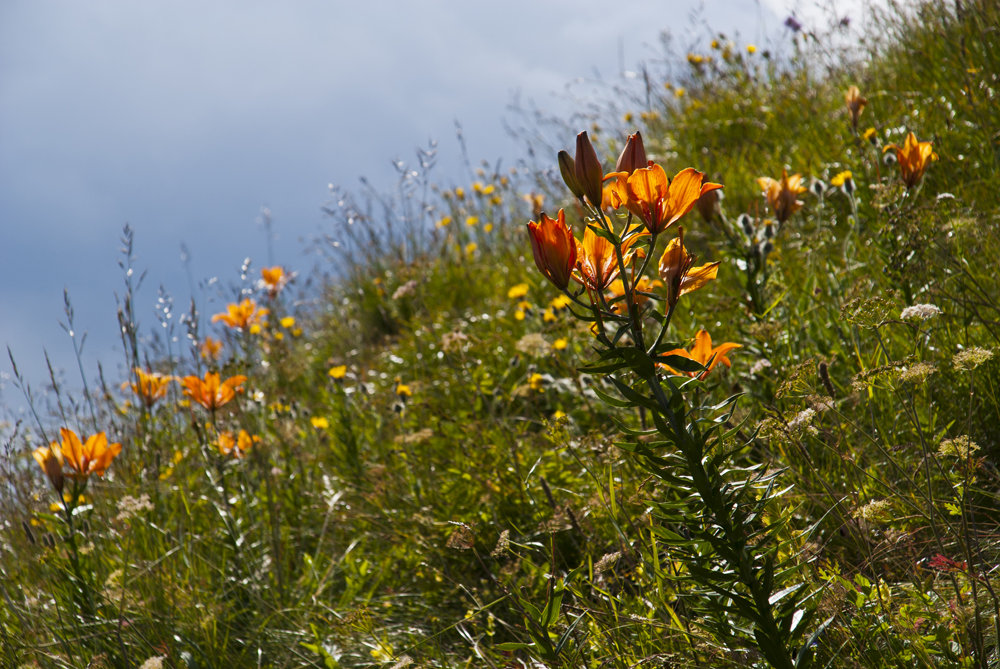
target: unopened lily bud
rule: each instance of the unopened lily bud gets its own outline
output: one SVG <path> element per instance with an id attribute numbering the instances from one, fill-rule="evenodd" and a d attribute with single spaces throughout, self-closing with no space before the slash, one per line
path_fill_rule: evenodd
<path id="1" fill-rule="evenodd" d="M 583 193 L 588 199 L 592 206 L 600 207 L 603 199 L 603 168 L 586 131 L 577 134 L 576 154 L 574 159 L 576 180 Z"/>
<path id="2" fill-rule="evenodd" d="M 722 198 L 722 190 L 712 190 L 701 195 L 697 201 L 696 206 L 700 214 L 705 221 L 710 223 L 715 217 L 719 209 L 718 203 Z"/>
<path id="3" fill-rule="evenodd" d="M 576 178 L 576 171 L 574 159 L 564 150 L 558 152 L 558 161 L 560 172 L 564 182 L 573 194 L 578 198 L 582 198 L 584 194 Z"/>
<path id="4" fill-rule="evenodd" d="M 35 450 L 32 454 L 57 492 L 61 495 L 64 487 L 64 476 L 63 472 L 64 460 L 60 445 L 56 442 L 52 442 L 49 447 L 43 447 Z"/>
<path id="5" fill-rule="evenodd" d="M 617 161 L 615 171 L 618 172 L 625 172 L 630 175 L 637 169 L 647 168 L 648 162 L 640 132 L 637 132 L 632 135 L 628 135 L 627 141 L 623 150 Z"/>

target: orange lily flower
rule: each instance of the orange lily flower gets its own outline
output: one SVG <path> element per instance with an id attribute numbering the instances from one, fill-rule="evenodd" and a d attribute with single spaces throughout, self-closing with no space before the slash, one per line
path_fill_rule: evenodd
<path id="1" fill-rule="evenodd" d="M 62 494 L 64 486 L 64 476 L 63 472 L 64 460 L 61 449 L 54 441 L 51 447 L 42 447 L 34 450 L 32 454 L 58 493 Z"/>
<path id="2" fill-rule="evenodd" d="M 576 240 L 577 269 L 580 275 L 573 274 L 573 278 L 581 284 L 594 291 L 604 291 L 618 277 L 619 269 L 614 245 L 605 238 L 597 236 L 588 225 L 584 233 L 583 241 Z M 634 253 L 629 251 L 630 247 L 635 244 L 643 234 L 633 234 L 627 240 L 623 241 L 621 249 L 625 264 L 629 263 Z"/>
<path id="3" fill-rule="evenodd" d="M 269 313 L 269 310 L 264 308 L 258 309 L 255 302 L 250 299 L 245 299 L 238 304 L 235 303 L 227 305 L 227 312 L 219 313 L 215 314 L 212 318 L 213 323 L 221 321 L 229 327 L 244 330 L 253 325 L 258 324 L 261 318 Z"/>
<path id="4" fill-rule="evenodd" d="M 683 227 L 679 227 L 679 237 L 670 240 L 659 262 L 659 273 L 666 286 L 668 304 L 671 308 L 676 305 L 680 297 L 702 287 L 717 277 L 720 262 L 709 263 L 698 267 L 692 267 L 696 257 L 687 253 L 686 249 L 683 243 Z"/>
<path id="5" fill-rule="evenodd" d="M 130 385 L 134 393 L 140 397 L 147 408 L 151 408 L 155 402 L 164 397 L 166 393 L 170 382 L 175 378 L 168 375 L 166 376 L 159 373 L 147 373 L 140 368 L 134 368 L 138 378 L 138 383 L 130 383 L 123 384 L 123 388 Z"/>
<path id="6" fill-rule="evenodd" d="M 636 286 L 636 290 L 635 299 L 637 306 L 641 306 L 650 299 L 646 296 L 639 293 L 649 293 L 655 288 L 664 286 L 662 282 L 658 280 L 650 281 L 647 276 L 642 276 Z M 608 286 L 611 293 L 611 299 L 613 300 L 624 295 L 624 285 L 621 279 L 617 279 Z M 627 310 L 625 301 L 618 301 L 611 305 L 611 309 L 617 313 L 624 314 Z"/>
<path id="7" fill-rule="evenodd" d="M 931 142 L 918 142 L 914 133 L 910 132 L 905 141 L 903 147 L 891 144 L 884 147 L 883 153 L 891 149 L 895 151 L 899 164 L 901 176 L 908 189 L 915 187 L 921 180 L 929 164 L 939 158 L 933 151 Z"/>
<path id="8" fill-rule="evenodd" d="M 239 435 L 235 438 L 231 432 L 220 432 L 217 439 L 217 446 L 221 455 L 228 455 L 232 453 L 236 458 L 240 458 L 256 443 L 260 442 L 260 437 L 256 435 L 250 435 L 244 430 L 240 430 Z"/>
<path id="9" fill-rule="evenodd" d="M 607 176 L 616 178 L 609 193 L 610 205 L 616 208 L 623 205 L 644 222 L 650 233 L 659 234 L 690 211 L 695 205 L 700 197 L 706 193 L 722 188 L 721 184 L 703 183 L 704 174 L 692 168 L 686 168 L 677 174 L 672 181 L 668 179 L 662 167 L 653 164 L 645 168 L 635 169 L 630 176 L 627 172 L 617 172 Z"/>
<path id="10" fill-rule="evenodd" d="M 220 354 L 222 347 L 222 341 L 207 336 L 205 340 L 199 347 L 201 356 L 209 360 L 215 360 Z"/>
<path id="11" fill-rule="evenodd" d="M 858 120 L 863 110 L 867 103 L 867 99 L 861 96 L 859 88 L 855 85 L 850 86 L 845 95 L 845 101 L 852 118 L 852 126 L 857 129 Z"/>
<path id="12" fill-rule="evenodd" d="M 779 222 L 784 223 L 790 216 L 803 207 L 805 203 L 797 199 L 798 195 L 809 190 L 802 183 L 802 178 L 801 174 L 788 175 L 787 170 L 783 170 L 781 179 L 777 180 L 767 177 L 758 178 L 757 182 L 763 190 L 769 206 L 773 209 Z"/>
<path id="13" fill-rule="evenodd" d="M 272 298 L 276 296 L 288 281 L 288 276 L 280 265 L 275 267 L 261 269 L 262 280 L 267 289 L 269 294 Z"/>
<path id="14" fill-rule="evenodd" d="M 92 435 L 83 443 L 76 433 L 66 428 L 61 428 L 61 444 L 54 441 L 46 448 L 37 449 L 33 454 L 57 490 L 61 492 L 63 476 L 62 466 L 67 463 L 71 470 L 67 475 L 77 480 L 86 479 L 92 474 L 101 476 L 121 450 L 121 443 L 114 443 L 109 445 L 105 431 Z"/>
<path id="15" fill-rule="evenodd" d="M 247 376 L 237 375 L 229 378 L 221 383 L 219 373 L 206 372 L 203 380 L 196 376 L 186 376 L 181 380 L 185 387 L 184 393 L 210 411 L 215 411 L 233 399 L 237 391 L 241 390 L 240 386 L 247 380 Z"/>
<path id="16" fill-rule="evenodd" d="M 567 287 L 573 269 L 577 261 L 577 244 L 565 221 L 564 210 L 560 209 L 555 220 L 542 213 L 539 224 L 532 221 L 527 224 L 535 262 L 540 272 L 558 288 L 563 290 Z"/>
<path id="17" fill-rule="evenodd" d="M 662 365 L 670 374 L 687 376 L 700 379 L 704 379 L 713 368 L 720 362 L 727 367 L 731 367 L 731 362 L 725 353 L 742 346 L 734 343 L 725 343 L 713 348 L 711 337 L 707 331 L 703 329 L 696 334 L 695 342 L 690 351 L 683 349 L 675 349 L 664 354 L 667 355 L 677 355 L 690 358 L 708 368 L 702 372 L 681 372 L 673 369 L 666 365 Z"/>

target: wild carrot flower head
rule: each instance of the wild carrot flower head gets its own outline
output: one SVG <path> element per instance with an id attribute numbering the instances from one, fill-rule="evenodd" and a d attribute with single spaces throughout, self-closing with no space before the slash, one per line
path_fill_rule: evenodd
<path id="1" fill-rule="evenodd" d="M 676 375 L 682 375 L 704 379 L 713 368 L 721 362 L 727 367 L 731 367 L 731 362 L 726 354 L 733 349 L 741 347 L 741 345 L 733 343 L 725 343 L 713 348 L 711 337 L 707 331 L 703 329 L 696 334 L 695 342 L 690 351 L 683 349 L 676 349 L 668 352 L 664 355 L 678 355 L 692 359 L 708 368 L 701 372 L 680 372 L 667 366 L 663 365 L 669 373 Z"/>
<path id="2" fill-rule="evenodd" d="M 230 328 L 245 330 L 254 325 L 259 324 L 260 320 L 269 313 L 268 309 L 262 308 L 258 309 L 255 301 L 249 299 L 245 299 L 241 302 L 227 305 L 227 311 L 215 314 L 212 318 L 213 323 L 221 321 Z"/>
<path id="3" fill-rule="evenodd" d="M 670 241 L 659 262 L 659 273 L 667 291 L 667 302 L 671 307 L 675 306 L 682 295 L 689 293 L 702 287 L 717 276 L 720 262 L 710 263 L 697 267 L 692 267 L 697 256 L 689 255 L 683 243 L 683 227 L 679 227 L 679 236 Z"/>
<path id="4" fill-rule="evenodd" d="M 802 178 L 801 174 L 788 175 L 784 169 L 780 180 L 776 180 L 769 177 L 762 177 L 757 180 L 759 185 L 763 190 L 768 204 L 773 210 L 779 222 L 784 223 L 793 214 L 804 206 L 804 202 L 797 199 L 798 195 L 809 190 L 802 183 Z"/>
<path id="5" fill-rule="evenodd" d="M 577 263 L 577 246 L 570 230 L 566 224 L 564 210 L 560 209 L 555 220 L 542 213 L 540 223 L 529 222 L 528 227 L 535 263 L 541 273 L 560 289 L 567 287 L 573 269 Z"/>
<path id="6" fill-rule="evenodd" d="M 204 379 L 194 376 L 187 376 L 182 379 L 184 387 L 184 394 L 210 411 L 214 411 L 232 400 L 247 378 L 246 376 L 238 375 L 229 378 L 222 382 L 219 373 L 206 372 Z"/>
<path id="7" fill-rule="evenodd" d="M 852 126 L 857 129 L 858 120 L 863 110 L 867 103 L 867 99 L 861 96 L 858 86 L 851 85 L 845 94 L 845 101 L 852 120 Z"/>
<path id="8" fill-rule="evenodd" d="M 891 143 L 883 148 L 883 153 L 893 150 L 898 161 L 901 177 L 907 188 L 911 189 L 919 184 L 929 164 L 939 158 L 933 151 L 932 142 L 919 142 L 914 133 L 910 132 L 906 138 L 903 148 Z"/>
<path id="9" fill-rule="evenodd" d="M 175 377 L 158 373 L 148 373 L 137 367 L 135 371 L 138 381 L 130 384 L 125 384 L 125 386 L 130 385 L 134 393 L 140 397 L 147 408 L 151 408 L 154 403 L 165 396 L 170 383 Z"/>
<path id="10" fill-rule="evenodd" d="M 101 476 L 121 450 L 121 443 L 109 444 L 105 432 L 99 432 L 82 441 L 76 433 L 66 427 L 60 430 L 61 442 L 52 441 L 48 448 L 41 448 L 34 451 L 33 455 L 57 490 L 61 492 L 63 477 L 63 466 L 67 464 L 71 470 L 64 474 L 78 480 L 88 479 L 91 474 Z"/>

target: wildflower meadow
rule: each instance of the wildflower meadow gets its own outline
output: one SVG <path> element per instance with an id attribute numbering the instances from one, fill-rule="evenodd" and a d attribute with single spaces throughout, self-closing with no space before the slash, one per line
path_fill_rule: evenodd
<path id="1" fill-rule="evenodd" d="M 181 347 L 150 343 L 132 258 L 143 232 L 125 228 L 118 321 L 124 358 L 70 393 L 55 380 L 41 389 L 12 369 L 26 414 L 5 413 L 0 496 L 0 667 L 22 668 L 551 667 L 983 668 L 1000 666 L 1000 479 L 994 457 L 1000 453 L 1000 6 L 990 0 L 876 5 L 860 38 L 842 19 L 815 31 L 789 24 L 781 51 L 716 33 L 679 55 L 683 67 L 645 76 L 639 88 L 616 87 L 569 118 L 532 118 L 532 159 L 506 168 L 484 162 L 464 183 L 441 185 L 423 168 L 402 172 L 396 194 L 377 200 L 342 191 L 323 207 L 333 231 L 310 248 L 331 264 L 325 278 L 288 265 L 246 265 L 220 293 L 228 306 L 213 313 L 194 300 L 178 325 Z"/>

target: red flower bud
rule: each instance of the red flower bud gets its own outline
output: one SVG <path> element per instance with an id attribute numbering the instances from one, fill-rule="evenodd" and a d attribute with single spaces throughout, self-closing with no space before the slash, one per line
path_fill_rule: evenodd
<path id="1" fill-rule="evenodd" d="M 630 175 L 637 169 L 647 168 L 648 162 L 640 132 L 628 136 L 626 144 L 616 164 L 615 172 L 625 172 Z"/>
<path id="2" fill-rule="evenodd" d="M 558 163 L 562 178 L 569 189 L 577 198 L 582 198 L 584 193 L 576 178 L 576 169 L 574 159 L 564 150 L 558 152 Z"/>
<path id="3" fill-rule="evenodd" d="M 577 139 L 575 162 L 575 171 L 576 179 L 584 195 L 586 195 L 592 206 L 600 208 L 602 202 L 603 194 L 603 169 L 595 150 L 589 139 L 587 132 L 584 131 L 578 134 Z"/>

